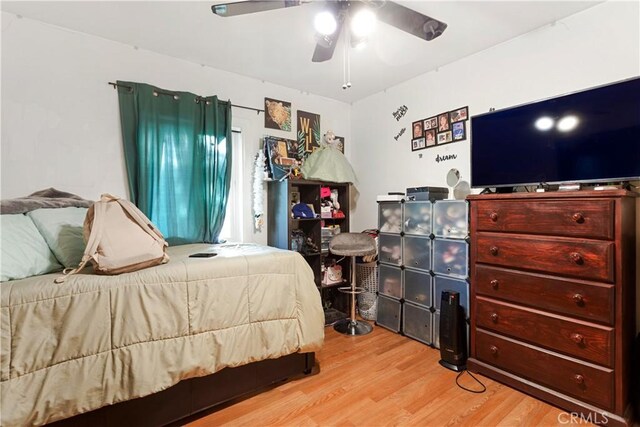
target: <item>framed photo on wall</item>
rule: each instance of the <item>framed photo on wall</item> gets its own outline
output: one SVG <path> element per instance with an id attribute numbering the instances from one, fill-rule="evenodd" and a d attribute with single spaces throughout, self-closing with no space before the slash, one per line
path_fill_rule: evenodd
<path id="1" fill-rule="evenodd" d="M 424 121 L 424 130 L 436 129 L 437 127 L 437 117 L 432 117 L 425 120 Z"/>
<path id="2" fill-rule="evenodd" d="M 412 139 L 412 151 L 415 151 L 420 150 L 426 148 L 425 136 L 420 138 Z"/>
<path id="3" fill-rule="evenodd" d="M 421 120 L 412 123 L 412 137 L 413 139 L 420 138 L 423 136 L 423 130 L 424 132 L 423 125 L 423 120 Z"/>
<path id="4" fill-rule="evenodd" d="M 464 121 L 468 120 L 468 106 L 467 106 L 454 110 L 450 112 L 450 122 L 453 123 Z"/>
<path id="5" fill-rule="evenodd" d="M 466 139 L 466 126 L 465 121 L 459 121 L 461 122 L 456 122 L 452 123 L 452 135 L 453 141 L 461 141 Z"/>
<path id="6" fill-rule="evenodd" d="M 449 113 L 443 113 L 438 116 L 437 122 L 438 126 L 437 129 L 438 133 L 448 131 L 450 128 L 449 117 Z"/>
<path id="7" fill-rule="evenodd" d="M 435 146 L 437 141 L 436 136 L 436 129 L 434 128 L 425 131 L 425 135 L 426 147 L 428 147 Z"/>
<path id="8" fill-rule="evenodd" d="M 451 131 L 448 131 L 444 132 L 438 133 L 437 138 L 437 144 L 439 145 L 449 143 L 453 141 L 452 138 L 452 133 Z"/>

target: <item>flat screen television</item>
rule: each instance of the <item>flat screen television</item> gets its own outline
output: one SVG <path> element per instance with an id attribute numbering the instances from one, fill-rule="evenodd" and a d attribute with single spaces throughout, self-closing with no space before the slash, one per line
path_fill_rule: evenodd
<path id="1" fill-rule="evenodd" d="M 603 183 L 636 180 L 640 178 L 640 77 L 549 99 L 475 116 L 471 120 L 471 185 L 476 188 L 507 187 L 526 185 L 569 183 Z"/>

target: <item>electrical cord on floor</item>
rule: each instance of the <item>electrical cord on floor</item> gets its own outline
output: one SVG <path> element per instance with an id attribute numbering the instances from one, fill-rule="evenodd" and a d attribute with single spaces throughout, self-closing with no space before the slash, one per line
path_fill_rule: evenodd
<path id="1" fill-rule="evenodd" d="M 479 394 L 484 393 L 486 390 L 486 386 L 476 377 L 469 371 L 465 369 L 466 370 L 460 371 L 456 377 L 456 385 L 462 389 L 469 392 Z M 459 378 L 466 372 L 483 388 L 480 390 L 474 390 L 467 388 L 463 386 L 459 383 Z"/>

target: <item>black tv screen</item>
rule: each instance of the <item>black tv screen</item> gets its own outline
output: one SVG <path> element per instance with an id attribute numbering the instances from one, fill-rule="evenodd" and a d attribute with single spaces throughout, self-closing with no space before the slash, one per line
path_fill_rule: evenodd
<path id="1" fill-rule="evenodd" d="M 478 188 L 557 183 L 590 182 L 602 183 L 634 180 L 640 178 L 640 77 L 562 96 L 472 117 L 471 122 L 471 186 Z"/>

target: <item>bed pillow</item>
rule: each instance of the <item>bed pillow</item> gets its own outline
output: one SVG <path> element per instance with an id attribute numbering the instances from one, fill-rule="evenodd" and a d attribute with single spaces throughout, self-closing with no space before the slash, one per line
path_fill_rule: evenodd
<path id="1" fill-rule="evenodd" d="M 44 238 L 39 232 L 32 220 L 24 214 L 14 214 L 12 215 L 0 215 L 0 281 L 14 280 L 61 270 L 63 266 L 59 264 Z"/>
<path id="2" fill-rule="evenodd" d="M 67 207 L 65 208 L 43 209 L 39 209 L 32 211 L 27 214 L 33 221 L 35 225 L 40 232 L 58 260 L 65 267 L 70 268 L 74 268 L 78 266 L 83 255 L 86 246 L 83 237 L 83 224 L 88 208 Z"/>

